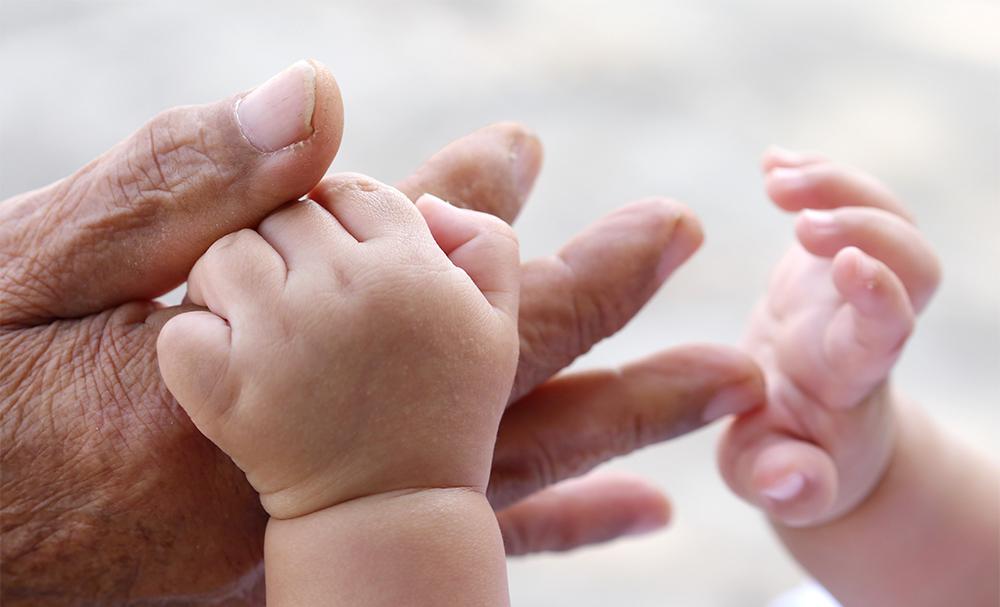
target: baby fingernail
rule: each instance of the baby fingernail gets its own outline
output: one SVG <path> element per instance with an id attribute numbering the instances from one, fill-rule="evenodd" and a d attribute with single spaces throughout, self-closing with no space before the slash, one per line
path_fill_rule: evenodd
<path id="1" fill-rule="evenodd" d="M 702 417 L 704 424 L 728 415 L 741 413 L 749 410 L 762 403 L 762 396 L 763 392 L 760 386 L 752 382 L 749 382 L 723 388 L 712 398 L 704 409 Z"/>
<path id="2" fill-rule="evenodd" d="M 777 501 L 787 501 L 795 497 L 801 492 L 805 485 L 805 479 L 804 475 L 798 472 L 793 472 L 782 477 L 767 487 L 761 490 L 761 494 L 765 497 Z"/>
<path id="3" fill-rule="evenodd" d="M 316 70 L 308 61 L 299 61 L 259 86 L 239 101 L 236 108 L 237 119 L 243 135 L 254 147 L 263 152 L 273 152 L 308 138 L 313 132 L 312 122 L 315 105 Z"/>
<path id="4" fill-rule="evenodd" d="M 810 209 L 805 209 L 801 214 L 804 220 L 808 222 L 812 228 L 821 231 L 828 231 L 836 229 L 836 218 L 832 213 L 825 211 Z"/>
<path id="5" fill-rule="evenodd" d="M 858 279 L 868 291 L 874 291 L 878 288 L 880 271 L 876 261 L 865 255 L 858 249 L 854 249 L 852 252 L 855 257 L 854 262 Z"/>
<path id="6" fill-rule="evenodd" d="M 783 188 L 790 189 L 796 189 L 803 188 L 809 185 L 809 180 L 805 172 L 797 168 L 781 167 L 776 167 L 767 174 L 767 178 L 771 181 L 780 183 Z"/>

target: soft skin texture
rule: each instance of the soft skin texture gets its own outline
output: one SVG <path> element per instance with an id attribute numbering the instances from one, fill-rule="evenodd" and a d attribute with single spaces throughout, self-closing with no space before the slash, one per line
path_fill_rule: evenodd
<path id="1" fill-rule="evenodd" d="M 901 203 L 873 177 L 818 156 L 771 149 L 764 157 L 767 192 L 779 207 L 799 214 L 795 227 L 797 242 L 778 264 L 767 293 L 752 316 L 745 345 L 761 365 L 769 388 L 766 407 L 740 416 L 731 424 L 720 445 L 720 469 L 730 488 L 765 511 L 794 557 L 846 605 L 996 605 L 1000 530 L 996 466 L 944 434 L 914 405 L 903 401 L 889 384 L 889 374 L 914 326 L 915 317 L 927 304 L 940 279 L 938 260 Z"/>
<path id="2" fill-rule="evenodd" d="M 414 205 L 400 192 L 363 176 L 343 174 L 325 179 L 308 200 L 293 203 L 265 219 L 256 230 L 243 230 L 218 240 L 195 265 L 188 280 L 190 302 L 207 309 L 177 315 L 165 325 L 158 339 L 159 362 L 166 384 L 201 431 L 230 456 L 245 473 L 271 518 L 264 545 L 268 605 L 339 604 L 364 605 L 506 605 L 504 553 L 497 522 L 485 496 L 497 428 L 510 391 L 517 363 L 518 247 L 511 227 L 492 215 L 457 208 L 427 194 Z"/>
<path id="3" fill-rule="evenodd" d="M 243 469 L 271 517 L 289 519 L 372 494 L 432 487 L 486 489 L 497 426 L 510 391 L 517 360 L 518 249 L 511 227 L 491 215 L 455 208 L 428 195 L 421 199 L 419 209 L 397 190 L 361 175 L 343 174 L 325 179 L 307 200 L 292 203 L 265 219 L 256 230 L 242 230 L 218 240 L 196 263 L 188 279 L 189 300 L 206 310 L 178 314 L 164 325 L 158 340 L 159 364 L 167 386 L 200 429 Z"/>
<path id="4" fill-rule="evenodd" d="M 290 70 L 302 79 L 278 78 L 277 97 L 262 93 L 247 115 L 282 123 L 275 129 L 236 120 L 243 93 L 214 104 L 170 109 L 71 177 L 0 203 L 0 512 L 2 519 L 0 600 L 4 605 L 119 604 L 255 604 L 259 599 L 265 514 L 241 470 L 200 434 L 161 383 L 154 347 L 161 326 L 185 307 L 161 309 L 150 300 L 177 286 L 208 247 L 225 234 L 255 226 L 275 209 L 313 189 L 331 164 L 342 130 L 341 99 L 332 77 L 317 63 Z M 624 367 L 641 373 L 606 370 L 548 379 L 596 342 L 618 331 L 701 242 L 701 228 L 691 212 L 672 200 L 648 199 L 625 206 L 593 224 L 554 255 L 523 263 L 519 323 L 521 359 L 510 401 L 519 421 L 500 428 L 495 459 L 505 467 L 487 489 L 493 506 L 501 510 L 538 490 L 535 507 L 502 511 L 500 519 L 521 552 L 573 548 L 665 520 L 666 502 L 650 485 L 632 480 L 633 492 L 615 496 L 600 490 L 615 477 L 587 476 L 567 491 L 543 489 L 612 457 L 696 428 L 710 418 L 752 407 L 763 399 L 757 367 L 742 353 L 718 346 L 681 347 Z M 411 199 L 430 191 L 457 205 L 485 210 L 511 222 L 524 202 L 541 165 L 539 140 L 517 125 L 499 123 L 450 144 L 398 185 Z M 308 80 L 314 80 L 313 115 L 307 129 L 304 106 L 281 114 L 273 101 L 295 97 L 306 102 Z M 609 421 L 611 429 L 579 424 L 573 412 L 578 403 Z M 534 515 L 548 520 L 545 533 L 532 533 Z M 273 151 L 276 143 L 301 136 L 303 140 Z"/>

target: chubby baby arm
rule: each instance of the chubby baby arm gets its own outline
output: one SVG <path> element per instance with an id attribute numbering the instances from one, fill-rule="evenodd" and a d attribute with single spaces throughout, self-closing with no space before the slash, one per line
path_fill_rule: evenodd
<path id="1" fill-rule="evenodd" d="M 768 385 L 768 406 L 735 420 L 720 444 L 720 469 L 734 492 L 764 510 L 794 557 L 846 605 L 886 605 L 997 604 L 998 515 L 997 468 L 943 433 L 914 405 L 900 398 L 890 385 L 888 376 L 913 328 L 916 316 L 927 304 L 940 279 L 937 258 L 901 203 L 883 186 L 868 175 L 821 158 L 773 150 L 764 159 L 768 193 L 780 208 L 800 213 L 796 223 L 797 242 L 776 267 L 768 292 L 752 316 L 746 344 L 763 368 Z"/>
<path id="2" fill-rule="evenodd" d="M 517 355 L 516 319 L 518 279 L 517 243 L 509 227 L 496 219 L 425 197 L 415 206 L 397 191 L 362 176 L 342 175 L 325 180 L 308 201 L 293 203 L 267 218 L 255 231 L 245 230 L 220 240 L 198 261 L 189 278 L 189 299 L 208 310 L 178 315 L 164 326 L 158 346 L 164 380 L 197 426 L 244 470 L 271 517 L 264 545 L 269 604 L 506 604 L 505 562 L 496 519 L 484 496 L 497 427 L 513 377 Z"/>

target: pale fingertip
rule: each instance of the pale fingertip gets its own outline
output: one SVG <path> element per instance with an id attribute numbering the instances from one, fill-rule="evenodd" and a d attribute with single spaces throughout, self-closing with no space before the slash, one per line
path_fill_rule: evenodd
<path id="1" fill-rule="evenodd" d="M 837 220 L 835 214 L 828 211 L 813 209 L 805 209 L 800 214 L 800 221 L 804 222 L 812 231 L 820 233 L 828 233 L 836 231 L 837 227 Z"/>
<path id="2" fill-rule="evenodd" d="M 865 255 L 857 248 L 852 247 L 847 250 L 852 256 L 857 278 L 863 288 L 869 292 L 874 291 L 878 288 L 881 269 L 877 262 L 873 259 Z"/>
<path id="3" fill-rule="evenodd" d="M 795 190 L 804 189 L 810 186 L 811 182 L 806 172 L 798 168 L 778 166 L 768 172 L 767 177 L 769 184 L 776 186 L 784 190 Z"/>
<path id="4" fill-rule="evenodd" d="M 874 279 L 878 269 L 857 246 L 849 246 L 838 251 L 833 260 L 833 272 L 835 281 L 842 292 L 859 282 L 866 279 L 870 280 Z"/>
<path id="5" fill-rule="evenodd" d="M 415 204 L 421 206 L 452 207 L 449 203 L 434 194 L 428 193 L 424 193 L 417 199 Z"/>
<path id="6" fill-rule="evenodd" d="M 886 265 L 853 245 L 839 251 L 833 261 L 833 277 L 835 286 L 842 296 L 856 306 L 860 306 L 869 314 L 873 312 L 871 306 L 876 304 L 887 295 L 892 296 L 892 291 L 900 291 L 899 300 L 906 299 L 905 288 L 898 280 Z M 904 306 L 901 301 L 893 308 L 899 313 Z"/>
<path id="7" fill-rule="evenodd" d="M 766 147 L 761 163 L 762 169 L 764 173 L 768 173 L 778 167 L 787 166 L 796 166 L 801 164 L 806 160 L 802 154 L 774 144 Z"/>

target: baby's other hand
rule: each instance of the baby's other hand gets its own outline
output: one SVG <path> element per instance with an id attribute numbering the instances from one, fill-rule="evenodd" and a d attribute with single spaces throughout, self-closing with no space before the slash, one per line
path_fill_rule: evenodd
<path id="1" fill-rule="evenodd" d="M 879 482 L 892 451 L 894 420 L 898 413 L 887 378 L 914 326 L 915 315 L 925 307 L 939 282 L 939 264 L 932 250 L 901 203 L 882 184 L 866 174 L 815 155 L 801 155 L 772 148 L 763 158 L 767 193 L 780 208 L 797 214 L 795 229 L 798 241 L 776 266 L 767 293 L 752 315 L 744 343 L 763 369 L 768 386 L 768 405 L 735 420 L 721 442 L 719 460 L 722 476 L 737 494 L 764 509 L 773 519 L 790 526 L 810 526 L 837 518 L 857 507 Z"/>
<path id="2" fill-rule="evenodd" d="M 517 360 L 518 246 L 510 227 L 490 215 L 458 209 L 427 195 L 416 206 L 397 190 L 360 175 L 340 175 L 325 179 L 308 200 L 291 203 L 264 220 L 256 230 L 243 230 L 217 241 L 196 264 L 188 280 L 190 301 L 208 310 L 182 313 L 165 324 L 158 341 L 159 362 L 167 385 L 201 431 L 242 467 L 272 517 L 293 518 L 358 497 L 403 490 L 452 487 L 485 490 L 497 428 L 512 382 Z"/>

